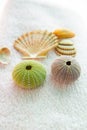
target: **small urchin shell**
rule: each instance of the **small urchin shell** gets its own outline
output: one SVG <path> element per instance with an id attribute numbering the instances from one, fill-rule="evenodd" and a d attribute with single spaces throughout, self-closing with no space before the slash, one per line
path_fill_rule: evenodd
<path id="1" fill-rule="evenodd" d="M 62 85 L 65 86 L 70 85 L 79 78 L 81 70 L 79 63 L 72 57 L 70 56 L 60 56 L 60 58 L 55 60 L 52 65 L 51 68 L 52 78 L 54 82 L 55 80 L 55 84 L 59 84 L 61 87 Z"/>
<path id="2" fill-rule="evenodd" d="M 16 65 L 13 71 L 12 75 L 13 79 L 18 86 L 22 88 L 26 88 L 24 89 L 28 88 L 31 89 L 36 88 L 43 84 L 46 77 L 46 72 L 45 68 L 42 64 L 37 61 L 31 60 L 28 60 L 24 61 Z"/>

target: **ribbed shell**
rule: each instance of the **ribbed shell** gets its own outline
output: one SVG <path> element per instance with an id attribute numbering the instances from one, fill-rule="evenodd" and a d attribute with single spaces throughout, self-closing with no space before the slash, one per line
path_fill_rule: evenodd
<path id="1" fill-rule="evenodd" d="M 10 50 L 6 47 L 4 47 L 0 49 L 0 63 L 3 64 L 8 64 L 10 59 Z"/>
<path id="2" fill-rule="evenodd" d="M 22 88 L 24 88 L 27 89 L 25 88 L 31 89 L 36 88 L 43 84 L 46 77 L 46 71 L 43 65 L 40 63 L 36 61 L 32 60 L 27 60 L 29 61 L 24 61 L 16 65 L 13 71 L 12 75 L 13 79 L 18 86 Z"/>
<path id="3" fill-rule="evenodd" d="M 72 41 L 71 40 L 67 40 L 65 39 L 60 41 L 55 49 L 56 54 L 61 55 L 75 56 L 76 54 L 76 50 Z"/>
<path id="4" fill-rule="evenodd" d="M 61 56 L 60 58 L 55 60 L 52 65 L 51 68 L 52 78 L 54 82 L 55 80 L 55 83 L 61 85 L 59 86 L 66 85 L 70 85 L 71 84 L 79 78 L 81 70 L 79 63 L 72 57 L 68 56 Z"/>
<path id="5" fill-rule="evenodd" d="M 14 43 L 14 48 L 20 52 L 24 57 L 27 57 L 34 58 L 46 56 L 49 51 L 50 50 L 56 47 L 54 46 L 57 46 L 58 42 L 58 37 L 56 36 L 54 35 L 56 34 L 50 33 L 47 31 L 43 31 L 39 30 L 41 31 L 34 31 L 27 33 L 26 33 L 18 38 Z"/>

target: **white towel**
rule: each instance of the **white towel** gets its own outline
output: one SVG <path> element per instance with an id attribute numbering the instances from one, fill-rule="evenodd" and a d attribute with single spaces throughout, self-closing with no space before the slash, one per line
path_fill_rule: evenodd
<path id="1" fill-rule="evenodd" d="M 0 67 L 0 130 L 87 130 L 87 69 L 87 35 L 84 23 L 79 15 L 78 16 L 75 12 L 68 9 L 57 6 L 48 5 L 44 3 L 38 1 L 22 0 L 9 0 L 4 10 L 2 17 L 0 21 L 0 47 L 5 46 L 9 47 L 11 51 L 11 59 L 9 64 L 4 68 Z M 20 53 L 16 51 L 13 47 L 14 40 L 22 34 L 29 31 L 41 29 L 44 30 L 53 31 L 58 28 L 66 28 L 75 32 L 76 36 L 73 40 L 77 49 L 77 54 L 76 58 L 80 64 L 82 69 L 80 78 L 76 81 L 75 85 L 71 86 L 66 89 L 62 89 L 56 88 L 50 78 L 51 65 L 55 59 L 59 57 L 52 51 L 48 54 L 48 58 L 47 58 L 40 62 L 46 66 L 47 74 L 46 83 L 45 81 L 44 85 L 37 89 L 29 91 L 30 90 L 25 90 L 21 89 L 14 85 L 12 78 L 12 71 L 15 65 L 21 61 L 21 57 Z"/>

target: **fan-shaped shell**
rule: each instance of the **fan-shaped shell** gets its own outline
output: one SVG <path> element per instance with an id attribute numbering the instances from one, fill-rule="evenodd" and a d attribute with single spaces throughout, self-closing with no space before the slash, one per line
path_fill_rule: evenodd
<path id="1" fill-rule="evenodd" d="M 52 65 L 51 67 L 52 77 L 53 81 L 55 81 L 55 83 L 61 85 L 59 86 L 66 85 L 70 85 L 71 84 L 79 78 L 81 70 L 79 63 L 72 57 L 68 56 L 61 56 L 60 58 L 55 60 Z"/>
<path id="2" fill-rule="evenodd" d="M 60 41 L 55 49 L 56 54 L 61 55 L 75 56 L 76 54 L 76 50 L 72 41 L 70 40 L 69 40 L 63 39 L 65 40 L 60 40 Z"/>
<path id="3" fill-rule="evenodd" d="M 47 31 L 31 31 L 33 32 L 26 33 L 18 38 L 14 43 L 14 48 L 20 52 L 23 56 L 32 58 L 42 57 L 46 56 L 49 50 L 50 50 L 56 46 L 57 46 L 58 42 L 58 37 L 56 36 L 54 35 L 56 34 L 50 33 Z"/>
<path id="4" fill-rule="evenodd" d="M 0 63 L 3 64 L 8 64 L 10 59 L 10 50 L 6 47 L 2 47 L 4 48 L 0 48 Z"/>
<path id="5" fill-rule="evenodd" d="M 32 89 L 38 87 L 43 84 L 44 81 L 46 77 L 46 71 L 44 66 L 40 63 L 36 61 L 32 60 L 26 60 L 16 65 L 14 69 L 12 74 L 13 78 L 13 79 L 18 86 L 22 88 L 24 88 L 27 89 L 25 88 Z"/>

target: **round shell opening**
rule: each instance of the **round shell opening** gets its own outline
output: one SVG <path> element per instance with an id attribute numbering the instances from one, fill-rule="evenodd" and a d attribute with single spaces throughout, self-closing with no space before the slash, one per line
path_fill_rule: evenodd
<path id="1" fill-rule="evenodd" d="M 29 66 L 26 66 L 26 70 L 31 70 L 32 66 L 31 65 L 27 65 Z"/>
<path id="2" fill-rule="evenodd" d="M 71 65 L 71 61 L 67 61 L 66 64 L 66 65 L 70 66 Z"/>

